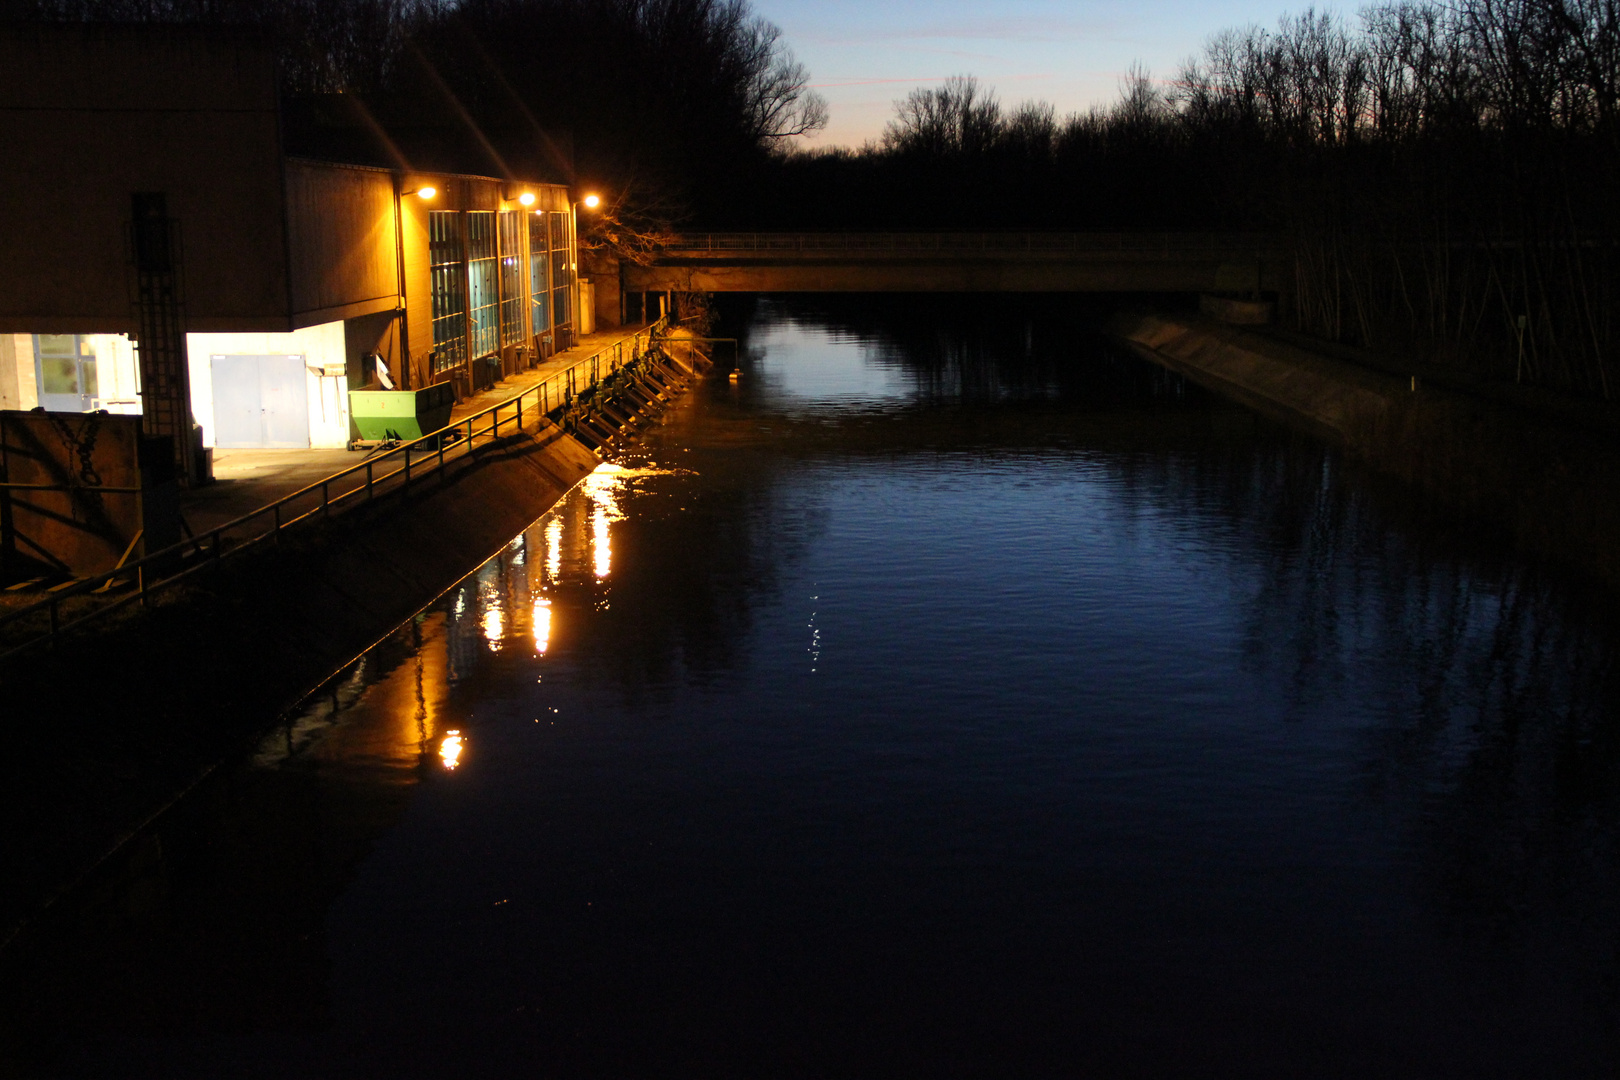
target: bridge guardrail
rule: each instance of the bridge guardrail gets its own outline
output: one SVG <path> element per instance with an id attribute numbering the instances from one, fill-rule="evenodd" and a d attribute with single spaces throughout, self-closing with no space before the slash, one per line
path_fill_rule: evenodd
<path id="1" fill-rule="evenodd" d="M 609 374 L 625 365 L 624 345 L 630 343 L 633 363 L 668 326 L 666 316 L 641 331 L 568 366 L 518 394 L 424 436 L 371 457 L 224 524 L 109 571 L 84 578 L 38 602 L 0 617 L 0 630 L 43 614 L 46 626 L 0 654 L 0 664 L 134 603 L 149 604 L 153 597 L 206 569 L 217 568 L 223 560 L 253 549 L 266 540 L 274 541 L 294 526 L 331 515 L 335 507 L 367 503 L 384 494 L 404 490 L 478 450 L 499 438 L 502 426 L 514 422 L 521 430 L 526 398 L 533 415 L 544 416 L 602 378 L 604 361 Z M 119 581 L 133 579 L 136 589 L 64 622 L 64 606 L 73 599 L 112 588 Z M 413 465 L 412 454 L 426 449 L 427 460 Z M 333 487 L 350 479 L 354 484 L 333 494 Z M 377 466 L 393 463 L 385 472 Z M 579 378 L 588 369 L 589 381 Z"/>

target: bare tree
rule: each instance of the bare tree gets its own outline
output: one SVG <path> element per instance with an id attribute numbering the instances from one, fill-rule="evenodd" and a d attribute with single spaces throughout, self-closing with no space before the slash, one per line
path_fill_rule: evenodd
<path id="1" fill-rule="evenodd" d="M 1000 132 L 1002 118 L 999 104 L 992 93 L 982 91 L 977 80 L 970 76 L 953 76 L 936 88 L 918 88 L 895 104 L 896 116 L 887 126 L 882 138 L 882 147 L 890 153 L 937 158 L 980 155 L 994 144 Z"/>

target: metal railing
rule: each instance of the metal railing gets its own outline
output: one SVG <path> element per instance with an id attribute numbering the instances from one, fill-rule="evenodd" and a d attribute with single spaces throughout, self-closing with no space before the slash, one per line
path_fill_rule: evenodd
<path id="1" fill-rule="evenodd" d="M 217 568 L 224 559 L 275 541 L 296 525 L 331 516 L 335 508 L 364 504 L 385 494 L 406 490 L 463 458 L 496 441 L 507 424 L 522 428 L 526 411 L 531 418 L 547 416 L 607 375 L 641 358 L 667 326 L 663 318 L 646 328 L 556 372 L 518 394 L 424 436 L 375 455 L 228 522 L 112 570 L 81 579 L 38 602 L 0 617 L 0 631 L 31 618 L 44 623 L 34 634 L 0 652 L 0 663 L 136 603 L 149 604 L 153 597 L 204 570 Z M 74 599 L 132 584 L 133 590 L 74 614 L 64 607 Z"/>
<path id="2" fill-rule="evenodd" d="M 1282 234 L 1246 232 L 1020 232 L 726 233 L 684 234 L 671 239 L 665 246 L 669 255 L 690 257 L 699 254 L 718 256 L 746 253 L 905 255 L 1037 254 L 1058 255 L 1086 255 L 1123 254 L 1180 256 L 1195 252 L 1241 253 L 1282 249 L 1288 241 Z"/>

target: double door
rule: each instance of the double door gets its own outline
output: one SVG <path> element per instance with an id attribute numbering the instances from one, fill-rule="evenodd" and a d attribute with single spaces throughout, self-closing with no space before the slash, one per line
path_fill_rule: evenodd
<path id="1" fill-rule="evenodd" d="M 309 394 L 304 355 L 215 355 L 210 358 L 214 406 L 214 444 L 220 448 L 308 448 L 310 444 L 309 425 Z"/>

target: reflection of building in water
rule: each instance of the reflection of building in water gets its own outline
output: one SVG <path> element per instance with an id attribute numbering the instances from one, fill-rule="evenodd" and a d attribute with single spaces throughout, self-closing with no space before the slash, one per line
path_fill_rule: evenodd
<path id="1" fill-rule="evenodd" d="M 610 464 L 601 466 L 553 509 L 453 590 L 447 606 L 446 653 L 450 683 L 466 679 L 489 654 L 502 652 L 507 641 L 530 639 L 535 653 L 543 655 L 552 648 L 560 627 L 560 613 L 550 593 L 558 587 L 595 585 L 609 576 L 612 566 L 612 524 L 624 519 L 623 496 L 627 481 L 645 472 Z"/>

